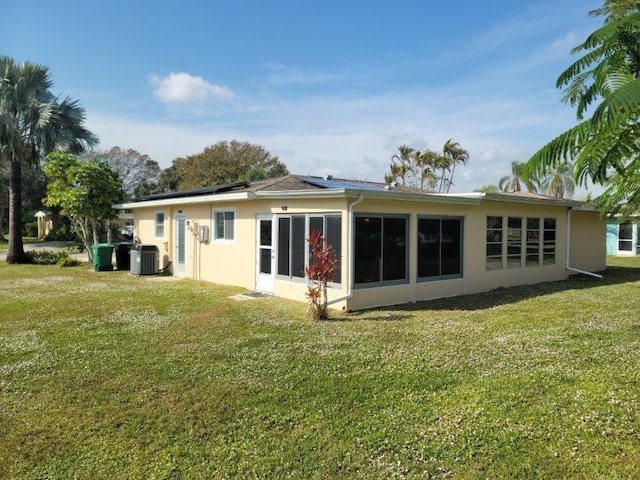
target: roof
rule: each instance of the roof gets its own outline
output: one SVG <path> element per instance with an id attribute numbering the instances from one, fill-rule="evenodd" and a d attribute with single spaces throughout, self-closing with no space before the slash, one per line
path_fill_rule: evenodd
<path id="1" fill-rule="evenodd" d="M 139 202 L 155 200 L 178 198 L 183 198 L 228 192 L 237 189 L 241 189 L 249 186 L 248 182 L 239 182 L 237 183 L 223 185 L 206 187 L 195 189 L 162 193 L 139 197 L 133 200 L 135 202 Z"/>
<path id="2" fill-rule="evenodd" d="M 234 200 L 247 200 L 251 198 L 267 197 L 271 198 L 298 197 L 356 196 L 361 195 L 376 198 L 390 198 L 418 201 L 429 201 L 441 203 L 479 203 L 483 198 L 489 200 L 523 203 L 549 204 L 576 207 L 584 204 L 580 202 L 524 192 L 504 193 L 479 193 L 445 194 L 427 191 L 413 187 L 360 180 L 300 175 L 288 175 L 279 177 L 250 182 L 241 182 L 159 194 L 137 198 L 131 202 L 114 206 L 119 209 L 129 209 L 150 206 L 173 205 L 184 203 L 201 203 Z"/>

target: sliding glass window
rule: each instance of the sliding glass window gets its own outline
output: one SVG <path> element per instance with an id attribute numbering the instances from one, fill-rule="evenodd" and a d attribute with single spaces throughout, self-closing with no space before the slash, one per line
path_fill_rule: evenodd
<path id="1" fill-rule="evenodd" d="M 355 218 L 355 284 L 362 286 L 377 286 L 387 284 L 400 284 L 408 282 L 408 216 L 397 216 L 363 215 Z"/>
<path id="2" fill-rule="evenodd" d="M 463 222 L 461 218 L 418 218 L 418 279 L 425 280 L 430 280 L 452 278 L 458 278 L 462 276 L 462 248 Z"/>

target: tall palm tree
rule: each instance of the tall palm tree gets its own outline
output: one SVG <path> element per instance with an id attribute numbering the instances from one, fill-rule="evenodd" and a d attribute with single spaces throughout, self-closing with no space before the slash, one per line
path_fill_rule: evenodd
<path id="1" fill-rule="evenodd" d="M 19 65 L 9 56 L 0 56 L 0 157 L 9 163 L 9 242 L 7 256 L 7 263 L 21 263 L 26 261 L 22 240 L 22 170 L 23 164 L 40 162 L 41 156 L 53 150 L 67 151 L 77 153 L 83 150 L 85 146 L 97 144 L 97 138 L 84 127 L 84 110 L 78 106 L 77 102 L 67 97 L 61 100 L 50 92 L 52 84 L 47 67 L 28 62 Z"/>
<path id="2" fill-rule="evenodd" d="M 416 153 L 414 149 L 404 144 L 398 147 L 398 153 L 394 154 L 391 159 L 392 162 L 390 166 L 391 175 L 394 179 L 399 179 L 404 186 L 408 177 L 413 172 L 412 163 Z"/>
<path id="3" fill-rule="evenodd" d="M 447 180 L 443 174 L 441 186 L 441 191 L 448 193 L 450 188 L 453 183 L 453 178 L 455 171 L 456 165 L 460 163 L 466 165 L 469 159 L 469 154 L 458 142 L 454 142 L 452 138 L 445 142 L 443 149 L 443 155 L 450 159 L 450 174 Z"/>
<path id="4" fill-rule="evenodd" d="M 420 188 L 430 191 L 434 191 L 438 180 L 438 177 L 436 171 L 436 166 L 439 160 L 440 154 L 430 149 L 426 149 L 417 156 L 415 160 L 416 168 L 416 175 L 419 179 L 420 183 Z"/>
<path id="5" fill-rule="evenodd" d="M 439 180 L 439 186 L 438 191 L 443 193 L 448 180 L 446 172 L 451 171 L 452 165 L 452 159 L 444 155 L 438 155 L 435 159 L 434 167 L 436 171 L 440 171 Z"/>
<path id="6" fill-rule="evenodd" d="M 563 163 L 550 168 L 547 172 L 541 183 L 542 191 L 544 194 L 560 198 L 572 197 L 575 190 L 574 170 L 572 164 L 568 163 Z"/>

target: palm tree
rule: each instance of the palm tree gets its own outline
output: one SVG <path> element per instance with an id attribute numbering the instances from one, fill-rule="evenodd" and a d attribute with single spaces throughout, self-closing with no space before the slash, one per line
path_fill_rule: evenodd
<path id="1" fill-rule="evenodd" d="M 525 169 L 526 163 L 514 161 L 511 164 L 511 175 L 508 175 L 501 178 L 498 184 L 500 191 L 507 192 L 519 192 L 523 190 L 525 186 L 529 192 L 537 192 L 537 181 L 534 179 L 525 175 Z"/>
<path id="2" fill-rule="evenodd" d="M 406 185 L 406 180 L 409 174 L 412 173 L 412 162 L 416 154 L 415 150 L 403 143 L 398 149 L 398 153 L 394 154 L 391 159 L 392 162 L 390 166 L 390 174 L 393 179 L 400 179 L 402 185 Z"/>
<path id="3" fill-rule="evenodd" d="M 22 165 L 38 163 L 42 155 L 54 150 L 67 151 L 77 153 L 83 150 L 86 145 L 95 145 L 98 139 L 84 127 L 84 110 L 78 106 L 77 102 L 67 97 L 61 100 L 50 92 L 52 84 L 47 67 L 28 62 L 19 65 L 9 56 L 0 56 L 0 158 L 9 163 L 9 242 L 7 254 L 7 263 L 21 263 L 26 261 L 22 240 Z"/>
<path id="4" fill-rule="evenodd" d="M 435 170 L 441 172 L 438 178 L 440 183 L 439 182 L 438 192 L 443 192 L 447 181 L 446 172 L 451 170 L 452 165 L 452 161 L 449 157 L 442 155 L 438 155 L 434 160 L 434 166 Z"/>
<path id="5" fill-rule="evenodd" d="M 575 160 L 576 181 L 584 185 L 590 177 L 594 183 L 608 185 L 599 202 L 601 210 L 605 210 L 625 199 L 628 214 L 640 208 L 640 194 L 637 188 L 628 188 L 639 183 L 640 167 L 640 126 L 638 121 L 640 114 L 640 7 L 637 2 L 626 2 L 621 9 L 613 8 L 616 2 L 606 2 L 604 8 L 591 13 L 600 14 L 609 14 L 602 27 L 593 32 L 584 42 L 573 49 L 572 54 L 583 54 L 557 78 L 557 88 L 564 88 L 563 101 L 576 107 L 577 125 L 555 138 L 532 156 L 528 163 L 527 170 L 543 174 L 548 168 Z M 587 109 L 599 101 L 590 118 L 584 120 Z"/>
<path id="6" fill-rule="evenodd" d="M 455 171 L 456 165 L 460 163 L 466 165 L 469 159 L 469 154 L 458 142 L 454 142 L 452 138 L 443 145 L 443 155 L 450 160 L 450 174 L 448 179 L 446 179 L 443 171 L 443 175 L 441 183 L 441 191 L 448 193 L 450 188 L 453 183 L 453 178 Z"/>
<path id="7" fill-rule="evenodd" d="M 564 163 L 550 168 L 547 172 L 541 183 L 542 190 L 544 194 L 560 198 L 571 197 L 575 190 L 575 186 L 573 165 L 569 163 Z"/>
<path id="8" fill-rule="evenodd" d="M 427 149 L 422 152 L 418 152 L 414 160 L 415 166 L 415 174 L 420 183 L 420 188 L 430 191 L 434 190 L 438 179 L 435 166 L 440 155 L 437 152 Z"/>

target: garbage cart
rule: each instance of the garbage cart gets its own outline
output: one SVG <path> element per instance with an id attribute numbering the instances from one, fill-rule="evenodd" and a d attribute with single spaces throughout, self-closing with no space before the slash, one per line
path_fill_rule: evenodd
<path id="1" fill-rule="evenodd" d="M 130 270 L 130 252 L 133 244 L 130 242 L 121 242 L 116 245 L 115 249 L 116 265 L 117 270 L 122 271 L 126 271 Z"/>
<path id="2" fill-rule="evenodd" d="M 94 270 L 97 271 L 112 271 L 113 269 L 112 259 L 113 255 L 114 245 L 106 243 L 102 244 L 96 244 L 92 245 L 92 251 Z"/>

